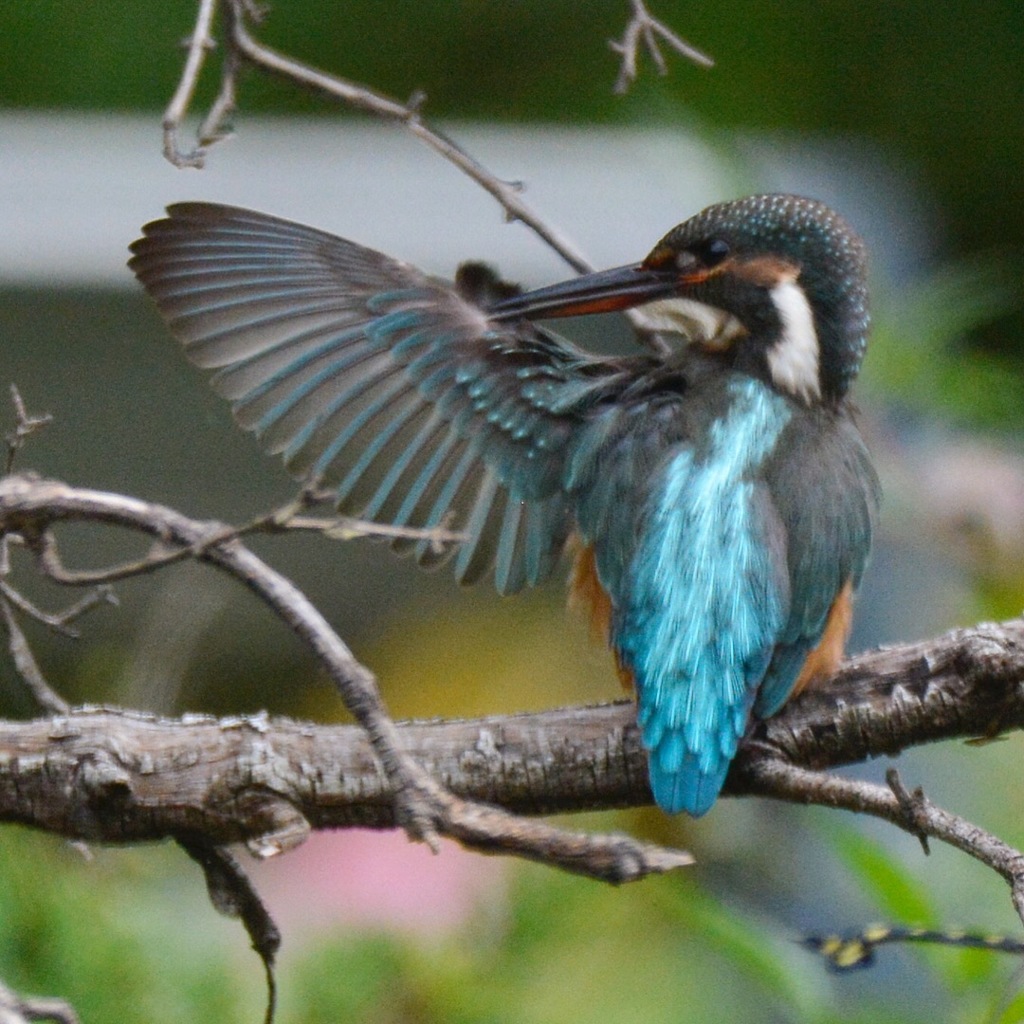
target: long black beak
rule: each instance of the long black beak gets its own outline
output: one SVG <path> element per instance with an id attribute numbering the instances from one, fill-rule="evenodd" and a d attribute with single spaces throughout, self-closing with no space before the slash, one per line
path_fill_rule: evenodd
<path id="1" fill-rule="evenodd" d="M 489 318 L 499 322 L 520 319 L 541 319 L 600 313 L 625 309 L 671 295 L 678 289 L 679 272 L 648 268 L 640 263 L 584 275 L 570 280 L 524 293 L 495 303 L 487 311 Z"/>

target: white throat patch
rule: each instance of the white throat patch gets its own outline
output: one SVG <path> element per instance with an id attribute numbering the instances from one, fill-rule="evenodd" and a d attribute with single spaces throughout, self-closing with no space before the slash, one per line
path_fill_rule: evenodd
<path id="1" fill-rule="evenodd" d="M 804 292 L 794 281 L 784 280 L 769 291 L 781 322 L 780 338 L 767 352 L 768 365 L 774 384 L 780 389 L 805 400 L 820 399 L 819 358 L 819 343 L 814 324 L 813 314 Z"/>
<path id="2" fill-rule="evenodd" d="M 729 313 L 716 307 L 685 298 L 673 297 L 643 304 L 642 310 L 654 329 L 679 333 L 690 343 L 724 348 L 733 340 L 746 332 L 739 321 Z"/>

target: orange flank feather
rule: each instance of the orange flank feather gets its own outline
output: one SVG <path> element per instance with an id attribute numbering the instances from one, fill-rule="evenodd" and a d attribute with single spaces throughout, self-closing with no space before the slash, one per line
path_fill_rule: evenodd
<path id="1" fill-rule="evenodd" d="M 608 643 L 613 609 L 610 597 L 599 580 L 593 547 L 584 544 L 574 535 L 567 544 L 574 557 L 569 578 L 568 604 L 572 610 L 581 612 L 588 620 L 594 637 Z M 844 656 L 846 643 L 852 626 L 852 584 L 848 581 L 833 603 L 820 641 L 808 656 L 794 685 L 791 696 L 795 696 L 807 688 L 821 683 L 835 673 Z M 631 693 L 635 687 L 633 673 L 621 660 L 617 651 L 613 651 L 617 672 L 624 689 Z"/>
<path id="2" fill-rule="evenodd" d="M 848 581 L 835 600 L 830 610 L 823 635 L 817 646 L 808 656 L 792 690 L 791 696 L 795 696 L 807 687 L 816 685 L 831 676 L 836 671 L 844 656 L 845 646 L 852 624 L 852 584 Z"/>
<path id="3" fill-rule="evenodd" d="M 573 563 L 569 578 L 568 604 L 571 609 L 583 613 L 589 620 L 593 636 L 602 640 L 607 644 L 609 640 L 613 607 L 610 597 L 599 580 L 593 547 L 582 543 L 574 534 L 567 544 L 573 555 Z M 624 689 L 631 693 L 634 688 L 633 672 L 621 662 L 618 652 L 613 650 L 617 672 Z"/>

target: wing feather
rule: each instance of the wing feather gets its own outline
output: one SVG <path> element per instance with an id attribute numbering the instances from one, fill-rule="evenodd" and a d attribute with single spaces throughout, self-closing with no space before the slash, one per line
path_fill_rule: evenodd
<path id="1" fill-rule="evenodd" d="M 255 433 L 267 451 L 283 454 L 289 472 L 335 491 L 341 511 L 414 527 L 445 527 L 468 535 L 455 558 L 456 576 L 469 583 L 494 568 L 499 589 L 511 592 L 545 577 L 555 563 L 571 525 L 572 508 L 565 495 L 565 465 L 572 441 L 607 393 L 627 385 L 639 370 L 623 362 L 596 358 L 530 325 L 496 325 L 454 289 L 397 260 L 318 230 L 250 211 L 200 202 L 170 206 L 167 218 L 147 225 L 129 261 L 194 364 L 214 370 L 211 385 L 231 402 L 239 425 Z M 439 564 L 450 554 L 429 541 L 400 539 L 394 544 L 428 565 Z"/>

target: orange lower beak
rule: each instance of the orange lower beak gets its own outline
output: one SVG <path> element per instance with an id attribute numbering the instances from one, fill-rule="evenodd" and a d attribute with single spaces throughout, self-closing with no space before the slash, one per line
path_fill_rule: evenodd
<path id="1" fill-rule="evenodd" d="M 643 303 L 670 296 L 676 292 L 680 281 L 678 272 L 647 267 L 642 264 L 633 264 L 583 276 L 522 294 L 496 303 L 487 310 L 490 319 L 500 322 L 521 319 L 540 319 L 592 314 L 623 310 Z"/>

